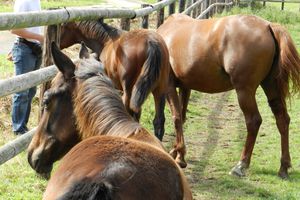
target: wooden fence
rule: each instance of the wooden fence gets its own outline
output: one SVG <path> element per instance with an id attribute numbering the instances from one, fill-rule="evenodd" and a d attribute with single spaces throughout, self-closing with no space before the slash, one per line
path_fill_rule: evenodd
<path id="1" fill-rule="evenodd" d="M 145 4 L 141 5 L 141 9 L 134 10 L 130 9 L 105 9 L 98 7 L 67 8 L 37 12 L 31 12 L 15 14 L 16 13 L 6 13 L 0 14 L 0 30 L 7 30 L 16 28 L 20 28 L 58 24 L 71 21 L 92 20 L 103 18 L 121 18 L 121 27 L 126 30 L 130 30 L 130 20 L 141 16 L 142 20 L 141 27 L 146 28 L 148 27 L 148 15 L 154 12 L 157 12 L 157 27 L 163 23 L 165 17 L 164 8 L 168 6 L 169 8 L 169 15 L 175 12 L 176 4 L 176 0 L 158 0 L 158 2 L 151 5 Z M 51 80 L 56 75 L 57 71 L 56 67 L 54 65 L 24 74 L 9 78 L 5 80 L 0 80 L 0 98 L 41 84 Z M 216 6 L 228 7 L 234 3 L 229 0 L 221 0 L 221 2 L 216 2 L 216 0 L 193 0 L 193 5 L 191 0 L 178 0 L 178 12 L 182 12 L 189 15 L 192 15 L 196 18 L 207 18 L 216 12 L 220 11 Z M 11 141 L 0 148 L 0 165 L 4 163 L 26 149 L 31 140 L 32 137 L 35 132 L 35 128 L 28 132 L 12 141 Z"/>
<path id="2" fill-rule="evenodd" d="M 254 2 L 262 2 L 262 5 L 265 6 L 267 2 L 272 3 L 280 3 L 281 5 L 281 10 L 284 10 L 286 2 L 287 4 L 292 3 L 294 3 L 299 4 L 299 10 L 300 12 L 300 1 L 298 0 L 237 0 L 236 3 L 238 5 L 242 3 L 244 4 L 248 4 L 248 5 L 252 6 Z"/>

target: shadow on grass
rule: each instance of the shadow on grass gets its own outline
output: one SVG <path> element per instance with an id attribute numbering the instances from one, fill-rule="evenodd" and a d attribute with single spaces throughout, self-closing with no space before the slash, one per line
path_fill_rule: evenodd
<path id="1" fill-rule="evenodd" d="M 200 160 L 189 160 L 190 168 L 190 176 L 189 180 L 193 186 L 193 191 L 197 191 L 197 193 L 206 193 L 210 193 L 214 198 L 221 199 L 240 199 L 246 196 L 253 198 L 264 198 L 277 199 L 277 196 L 266 190 L 258 187 L 260 186 L 249 183 L 244 179 L 230 176 L 231 175 L 221 175 L 221 178 L 217 178 L 213 176 L 209 177 L 205 176 L 204 172 L 209 165 L 210 159 L 213 155 L 217 147 L 220 136 L 222 124 L 220 123 L 219 118 L 221 117 L 222 111 L 230 94 L 229 92 L 225 92 L 217 101 L 213 107 L 208 117 L 208 136 L 207 140 L 203 144 L 203 150 L 201 155 L 199 155 Z M 245 134 L 246 130 L 244 131 L 240 131 L 238 136 L 242 142 L 246 136 L 241 134 Z M 242 120 L 238 120 L 238 130 L 243 130 L 244 125 Z M 239 117 L 243 117 L 242 112 Z M 212 170 L 212 173 L 218 173 Z"/>

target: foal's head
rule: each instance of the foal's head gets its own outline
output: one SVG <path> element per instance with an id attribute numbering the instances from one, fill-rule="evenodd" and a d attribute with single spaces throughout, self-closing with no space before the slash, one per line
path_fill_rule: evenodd
<path id="1" fill-rule="evenodd" d="M 90 57 L 86 48 L 83 44 L 80 51 L 79 60 L 74 63 L 58 49 L 58 48 L 53 42 L 52 47 L 52 53 L 54 61 L 60 71 L 53 80 L 51 84 L 51 88 L 45 92 L 43 99 L 43 114 L 39 123 L 36 134 L 34 136 L 28 148 L 28 161 L 32 168 L 42 175 L 48 177 L 52 169 L 53 163 L 67 153 L 74 145 L 80 141 L 80 134 L 76 126 L 76 120 L 73 111 L 73 101 L 74 91 L 76 91 L 77 83 L 75 76 L 75 69 L 86 68 L 91 69 L 90 73 L 99 73 L 103 71 L 102 64 L 95 59 Z"/>

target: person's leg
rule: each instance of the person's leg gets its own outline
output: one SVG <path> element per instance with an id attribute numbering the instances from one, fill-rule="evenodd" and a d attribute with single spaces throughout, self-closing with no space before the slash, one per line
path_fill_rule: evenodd
<path id="1" fill-rule="evenodd" d="M 31 100 L 29 97 L 29 90 L 27 90 L 16 93 L 13 98 L 12 115 L 12 117 L 13 131 L 17 133 L 24 133 L 26 130 L 26 124 L 28 120 L 27 118 L 29 115 L 27 114 L 30 108 Z M 18 43 L 18 42 L 14 44 L 12 52 L 15 69 L 15 74 L 18 75 L 26 73 L 31 71 L 35 69 L 36 58 L 32 53 L 31 49 L 23 43 Z"/>
<path id="2" fill-rule="evenodd" d="M 33 87 L 29 89 L 28 98 L 28 104 L 26 114 L 25 120 L 25 124 L 29 123 L 28 122 L 31 110 L 31 106 L 32 100 L 36 93 L 36 87 Z M 42 61 L 42 54 L 39 56 L 35 56 L 35 68 L 32 70 L 36 70 L 39 69 Z M 27 125 L 26 128 L 28 131 Z"/>

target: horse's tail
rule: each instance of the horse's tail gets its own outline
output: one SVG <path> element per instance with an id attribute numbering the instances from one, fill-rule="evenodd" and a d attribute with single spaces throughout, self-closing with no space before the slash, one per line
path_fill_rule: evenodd
<path id="1" fill-rule="evenodd" d="M 300 60 L 299 55 L 296 48 L 290 35 L 284 27 L 278 24 L 270 23 L 270 29 L 275 41 L 276 45 L 276 55 L 273 64 L 274 67 L 278 69 L 278 74 L 276 78 L 278 87 L 281 94 L 282 101 L 285 102 L 286 97 L 290 97 L 291 93 L 295 93 L 300 91 Z M 292 91 L 289 90 L 289 79 L 292 83 Z"/>
<path id="2" fill-rule="evenodd" d="M 159 77 L 160 71 L 161 71 L 162 59 L 162 51 L 158 42 L 152 41 L 148 41 L 147 59 L 146 60 L 141 70 L 141 72 L 139 76 L 136 81 L 135 85 L 133 86 L 129 108 L 135 112 L 139 112 L 141 106 L 153 88 L 155 83 Z"/>
<path id="3" fill-rule="evenodd" d="M 77 183 L 76 183 L 72 186 L 70 190 L 61 197 L 60 196 L 59 200 L 75 200 L 80 199 L 99 200 L 113 200 L 113 190 L 112 185 L 106 182 L 99 182 L 101 183 L 86 181 L 82 181 Z"/>

